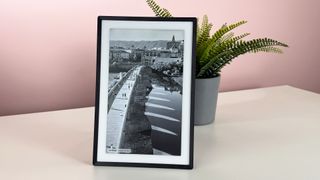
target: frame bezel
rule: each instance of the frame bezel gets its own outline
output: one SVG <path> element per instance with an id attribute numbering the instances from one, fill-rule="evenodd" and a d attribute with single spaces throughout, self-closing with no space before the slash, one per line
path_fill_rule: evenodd
<path id="1" fill-rule="evenodd" d="M 94 132 L 93 153 L 93 165 L 100 166 L 121 166 L 142 167 L 165 168 L 193 169 L 193 150 L 194 142 L 193 144 L 194 136 L 194 105 L 195 73 L 195 61 L 196 59 L 195 54 L 195 50 L 197 19 L 193 17 L 176 17 L 172 18 L 152 17 L 138 17 L 116 16 L 98 16 L 97 33 L 97 50 L 96 73 L 95 108 Z M 192 30 L 192 36 L 191 70 L 190 68 L 191 75 L 190 84 L 191 82 L 190 101 L 190 134 L 189 141 L 190 139 L 189 148 L 189 164 L 170 164 L 150 163 L 114 162 L 102 162 L 97 160 L 98 142 L 99 116 L 100 92 L 101 58 L 101 45 L 102 23 L 103 20 L 128 21 L 162 21 L 192 22 L 193 25 Z"/>

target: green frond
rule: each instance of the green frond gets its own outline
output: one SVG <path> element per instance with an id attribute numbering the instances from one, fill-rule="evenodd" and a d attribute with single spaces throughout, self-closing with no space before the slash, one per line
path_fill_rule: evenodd
<path id="1" fill-rule="evenodd" d="M 231 48 L 234 44 L 237 41 L 251 34 L 249 33 L 245 33 L 243 34 L 238 36 L 232 37 L 228 37 L 226 38 L 228 39 L 223 41 L 223 38 L 219 39 L 215 44 L 217 45 L 210 47 L 208 47 L 208 48 L 203 54 L 199 60 L 198 58 L 199 64 L 200 66 L 205 65 L 208 61 L 212 59 L 220 53 L 226 50 Z M 233 35 L 233 33 L 232 32 L 229 36 Z"/>
<path id="2" fill-rule="evenodd" d="M 210 36 L 210 32 L 212 28 L 213 25 L 212 24 L 208 22 L 208 18 L 207 15 L 204 15 L 203 18 L 202 23 L 200 27 L 198 26 L 197 38 L 196 47 L 200 46 L 202 43 L 207 41 Z"/>
<path id="3" fill-rule="evenodd" d="M 155 14 L 156 16 L 161 17 L 172 17 L 171 13 L 166 9 L 162 8 L 153 0 L 146 0 L 146 1 L 148 5 L 152 10 Z"/>
<path id="4" fill-rule="evenodd" d="M 274 52 L 279 52 L 278 48 L 274 46 L 288 47 L 289 46 L 285 44 L 275 40 L 267 38 L 263 38 L 265 39 L 255 39 L 248 41 L 239 40 L 230 45 L 229 47 L 230 48 L 223 51 L 219 54 L 213 57 L 213 58 L 200 68 L 199 72 L 197 72 L 197 77 L 201 77 L 208 76 L 208 72 L 212 72 L 211 76 L 215 75 L 220 73 L 222 67 L 231 62 L 232 60 L 240 55 L 250 52 L 256 52 L 260 51 L 269 52 L 273 51 Z"/>
<path id="5" fill-rule="evenodd" d="M 211 46 L 222 37 L 227 33 L 236 28 L 248 22 L 246 21 L 239 21 L 239 22 L 229 25 L 225 24 L 209 38 L 207 43 L 203 43 L 199 45 L 196 49 L 196 53 L 197 59 L 200 58 L 203 53 L 206 53 L 203 51 L 206 51 L 208 45 L 212 45 Z"/>
<path id="6" fill-rule="evenodd" d="M 216 40 L 211 37 L 209 37 L 207 41 L 203 41 L 202 43 L 197 46 L 196 47 L 196 57 L 197 61 L 199 61 L 204 58 L 202 57 L 206 55 L 203 54 L 208 53 L 208 50 L 212 48 L 215 45 L 216 41 Z"/>
<path id="7" fill-rule="evenodd" d="M 279 48 L 275 47 L 264 47 L 262 48 L 254 49 L 254 50 L 250 52 L 254 53 L 263 52 L 269 53 L 273 53 L 282 54 L 283 52 L 283 50 Z"/>
<path id="8" fill-rule="evenodd" d="M 164 14 L 162 17 L 172 17 L 171 13 L 166 9 L 164 8 L 162 9 Z"/>
<path id="9" fill-rule="evenodd" d="M 196 58 L 199 63 L 200 67 L 206 59 L 208 59 L 209 56 L 211 51 L 213 50 L 211 49 L 215 49 L 220 43 L 219 39 L 218 41 L 214 41 L 210 40 L 205 43 L 205 44 L 203 52 L 200 55 L 200 53 L 196 55 Z"/>
<path id="10" fill-rule="evenodd" d="M 250 35 L 250 33 L 245 33 L 243 34 L 242 34 L 233 38 L 233 41 L 237 41 L 244 38 L 245 37 Z"/>
<path id="11" fill-rule="evenodd" d="M 216 40 L 221 38 L 224 35 L 230 31 L 248 22 L 246 21 L 242 20 L 244 21 L 240 21 L 236 23 L 232 24 L 228 26 L 227 24 L 224 24 L 219 30 L 214 33 L 212 37 Z"/>
<path id="12" fill-rule="evenodd" d="M 234 38 L 234 33 L 232 32 L 230 32 L 221 37 L 221 42 L 224 42 L 231 39 L 233 36 Z"/>

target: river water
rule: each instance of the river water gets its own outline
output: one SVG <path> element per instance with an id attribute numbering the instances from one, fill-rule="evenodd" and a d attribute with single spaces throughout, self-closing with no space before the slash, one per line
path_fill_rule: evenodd
<path id="1" fill-rule="evenodd" d="M 182 90 L 181 86 L 170 78 L 166 77 L 159 81 L 159 79 L 152 79 L 152 89 L 148 96 L 148 100 L 146 104 L 145 114 L 149 120 L 152 126 L 151 139 L 152 137 L 152 144 L 155 154 L 168 155 L 181 155 L 181 128 L 182 96 L 181 94 Z"/>

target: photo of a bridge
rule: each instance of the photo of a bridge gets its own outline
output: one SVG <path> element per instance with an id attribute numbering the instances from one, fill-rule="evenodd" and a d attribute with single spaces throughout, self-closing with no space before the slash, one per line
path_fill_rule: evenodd
<path id="1" fill-rule="evenodd" d="M 106 153 L 135 154 L 166 155 L 181 155 L 181 130 L 183 71 L 184 31 L 172 30 L 111 29 L 110 34 L 109 65 L 108 98 L 107 127 L 107 144 Z"/>

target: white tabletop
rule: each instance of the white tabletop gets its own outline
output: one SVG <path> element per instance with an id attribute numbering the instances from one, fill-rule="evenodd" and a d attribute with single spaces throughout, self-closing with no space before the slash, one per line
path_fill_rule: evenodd
<path id="1" fill-rule="evenodd" d="M 320 95 L 287 86 L 220 93 L 219 98 L 216 120 L 213 125 L 195 127 L 195 170 L 113 167 L 95 167 L 91 165 L 92 158 L 93 124 L 94 111 L 92 107 L 68 110 L 0 117 L 0 180 L 18 179 L 47 180 L 91 180 L 95 179 L 108 180 L 122 179 L 130 180 L 134 179 L 163 180 L 167 179 L 182 180 L 190 179 L 205 180 L 241 179 L 246 180 L 289 180 L 320 179 Z"/>

